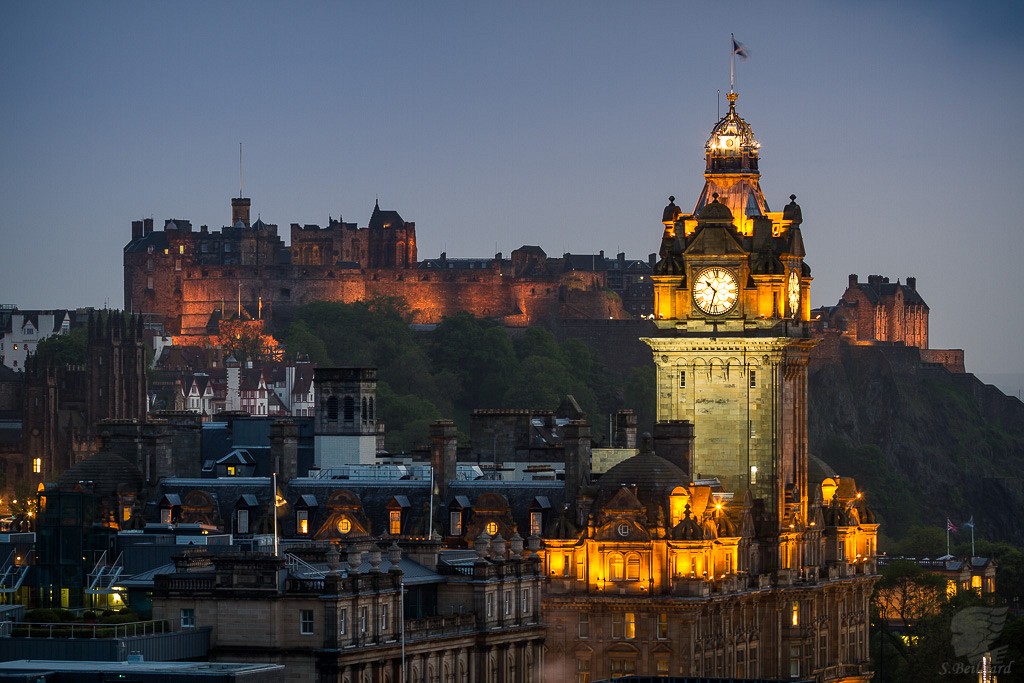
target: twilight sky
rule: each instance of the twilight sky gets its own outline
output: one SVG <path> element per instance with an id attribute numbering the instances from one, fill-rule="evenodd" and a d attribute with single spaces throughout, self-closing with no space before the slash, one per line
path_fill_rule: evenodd
<path id="1" fill-rule="evenodd" d="M 660 246 L 662 208 L 671 193 L 689 211 L 702 187 L 703 146 L 718 114 L 717 91 L 727 92 L 729 32 L 749 47 L 750 60 L 737 63 L 738 108 L 762 143 L 762 186 L 773 211 L 795 192 L 802 207 L 814 306 L 836 303 L 850 273 L 913 277 L 931 308 L 931 346 L 966 348 L 968 370 L 984 373 L 1024 372 L 1020 209 L 1024 137 L 1019 130 L 1024 102 L 1024 4 L 1004 2 L 542 2 L 102 2 L 5 2 L 0 9 L 0 301 L 28 308 L 122 305 L 121 254 L 134 218 L 183 218 L 215 228 L 229 221 L 229 198 L 238 193 L 238 142 L 245 145 L 244 193 L 266 222 L 326 224 L 329 214 L 365 225 L 375 201 L 417 223 L 420 256 L 486 256 L 537 243 L 549 254 L 623 251 L 640 259 Z"/>

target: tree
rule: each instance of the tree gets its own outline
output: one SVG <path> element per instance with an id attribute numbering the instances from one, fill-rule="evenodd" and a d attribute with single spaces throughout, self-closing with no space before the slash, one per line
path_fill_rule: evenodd
<path id="1" fill-rule="evenodd" d="M 78 327 L 71 330 L 66 334 L 58 334 L 50 336 L 39 343 L 35 354 L 38 360 L 44 365 L 62 366 L 67 365 L 84 365 L 87 360 L 87 331 L 85 327 Z"/>
<path id="2" fill-rule="evenodd" d="M 274 337 L 264 332 L 264 320 L 232 318 L 219 321 L 217 342 L 227 355 L 231 355 L 238 361 L 243 364 L 249 361 L 256 361 L 276 358 L 279 352 L 278 343 Z"/>

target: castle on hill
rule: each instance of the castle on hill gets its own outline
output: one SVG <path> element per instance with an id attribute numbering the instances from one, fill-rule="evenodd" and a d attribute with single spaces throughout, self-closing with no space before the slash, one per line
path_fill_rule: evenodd
<path id="1" fill-rule="evenodd" d="M 331 217 L 327 226 L 291 224 L 289 245 L 285 245 L 276 225 L 250 219 L 251 199 L 233 198 L 231 224 L 213 232 L 204 224 L 197 232 L 188 220 L 170 219 L 157 231 L 151 218 L 132 222 L 132 238 L 124 248 L 125 310 L 157 316 L 171 334 L 198 337 L 216 332 L 216 323 L 225 309 L 263 318 L 287 314 L 291 308 L 315 301 L 351 302 L 379 297 L 400 297 L 406 301 L 416 323 L 437 323 L 445 316 L 464 311 L 513 326 L 573 320 L 622 320 L 650 314 L 652 259 L 628 260 L 622 252 L 613 259 L 600 254 L 567 254 L 552 259 L 538 246 L 520 246 L 506 259 L 500 252 L 492 258 L 454 258 L 418 259 L 415 222 L 406 221 L 395 211 L 383 210 L 376 203 L 366 228 Z"/>

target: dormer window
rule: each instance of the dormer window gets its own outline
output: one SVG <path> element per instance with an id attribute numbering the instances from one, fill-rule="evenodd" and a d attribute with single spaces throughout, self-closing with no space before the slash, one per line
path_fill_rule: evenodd
<path id="1" fill-rule="evenodd" d="M 401 535 L 401 510 L 391 510 L 389 513 L 389 533 L 392 535 Z"/>
<path id="2" fill-rule="evenodd" d="M 542 527 L 543 513 L 539 511 L 534 511 L 530 513 L 530 535 L 535 536 L 540 536 L 542 532 Z"/>
<path id="3" fill-rule="evenodd" d="M 462 532 L 462 512 L 459 510 L 452 510 L 450 513 L 450 534 L 453 536 L 461 536 Z"/>

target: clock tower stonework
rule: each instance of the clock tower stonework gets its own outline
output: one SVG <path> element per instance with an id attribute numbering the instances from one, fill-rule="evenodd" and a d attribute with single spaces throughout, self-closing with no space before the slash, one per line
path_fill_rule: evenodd
<path id="1" fill-rule="evenodd" d="M 771 212 L 759 185 L 759 146 L 748 123 L 736 113 L 737 94 L 729 92 L 729 112 L 717 122 L 706 144 L 705 184 L 692 213 L 683 213 L 672 196 L 663 214 L 664 234 L 654 277 L 656 334 L 643 340 L 652 348 L 657 371 L 657 416 L 658 422 L 691 421 L 695 433 L 690 475 L 692 479 L 717 477 L 725 490 L 742 496 L 758 522 L 758 535 L 784 543 L 790 528 L 802 528 L 808 521 L 807 436 L 807 362 L 813 341 L 809 328 L 811 278 L 801 234 L 802 213 L 793 196 L 781 212 Z M 768 563 L 778 562 L 778 549 L 765 548 Z"/>

